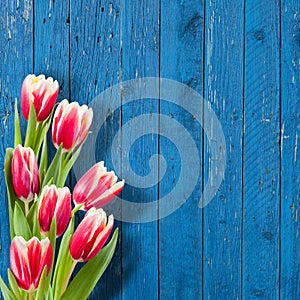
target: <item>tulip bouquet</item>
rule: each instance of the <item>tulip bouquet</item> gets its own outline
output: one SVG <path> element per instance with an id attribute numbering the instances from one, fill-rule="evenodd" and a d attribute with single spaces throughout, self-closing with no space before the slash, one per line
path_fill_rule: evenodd
<path id="1" fill-rule="evenodd" d="M 86 299 L 107 267 L 113 255 L 117 241 L 118 229 L 116 229 L 109 243 L 104 247 L 113 229 L 114 219 L 111 214 L 108 218 L 102 207 L 112 200 L 123 188 L 125 181 L 118 181 L 113 171 L 108 172 L 102 161 L 98 163 L 85 173 L 75 186 L 72 195 L 69 188 L 65 184 L 69 173 L 80 153 L 82 146 L 88 135 L 94 112 L 85 105 L 80 106 L 77 102 L 69 103 L 66 99 L 55 105 L 58 96 L 59 86 L 51 77 L 28 75 L 22 84 L 21 99 L 22 114 L 28 122 L 24 144 L 21 137 L 20 122 L 17 103 L 15 105 L 14 136 L 14 148 L 7 148 L 4 167 L 7 190 L 11 240 L 10 255 L 10 269 L 8 269 L 8 287 L 0 276 L 0 286 L 4 300 L 35 299 Z M 52 141 L 56 149 L 56 153 L 52 161 L 48 164 L 48 155 L 47 134 L 52 123 Z M 80 210 L 86 211 L 84 218 L 75 230 L 75 215 Z M 86 262 L 77 274 L 73 274 L 75 266 L 82 262 Z"/>

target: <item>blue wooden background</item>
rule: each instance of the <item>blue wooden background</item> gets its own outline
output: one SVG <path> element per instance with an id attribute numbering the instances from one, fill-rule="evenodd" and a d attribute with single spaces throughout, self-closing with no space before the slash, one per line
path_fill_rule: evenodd
<path id="1" fill-rule="evenodd" d="M 107 1 L 93 0 L 2 0 L 0 14 L 0 140 L 0 163 L 3 167 L 5 148 L 13 145 L 13 100 L 19 97 L 22 80 L 28 73 L 43 74 L 57 78 L 61 86 L 59 99 L 66 98 L 88 104 L 96 95 L 120 81 L 148 76 L 165 77 L 187 84 L 206 98 L 217 115 L 223 127 L 227 145 L 227 160 L 225 178 L 214 199 L 203 209 L 198 208 L 199 196 L 208 176 L 209 148 L 201 127 L 193 121 L 191 116 L 178 107 L 155 101 L 133 102 L 110 115 L 97 141 L 97 160 L 104 159 L 111 165 L 109 153 L 112 136 L 128 120 L 145 113 L 161 112 L 177 120 L 188 130 L 198 146 L 201 159 L 201 171 L 196 190 L 180 209 L 162 220 L 143 224 L 117 223 L 121 230 L 117 251 L 107 272 L 93 293 L 90 299 L 300 299 L 300 211 L 300 152 L 298 148 L 300 129 L 300 0 L 230 0 L 226 1 L 158 0 Z M 173 188 L 181 168 L 190 166 L 182 166 L 175 146 L 157 134 L 140 139 L 131 150 L 132 168 L 141 175 L 149 174 L 149 156 L 159 153 L 164 155 L 170 174 L 153 188 L 141 189 L 125 188 L 122 197 L 135 202 L 157 200 Z M 0 215 L 0 247 L 1 275 L 5 277 L 9 261 L 9 234 L 4 176 L 0 173 L 0 188 L 2 196 Z M 152 126 L 154 132 L 159 132 L 159 125 L 154 122 L 143 126 Z M 122 131 L 122 140 L 127 139 L 130 132 Z M 73 186 L 76 180 L 73 176 L 68 183 Z M 159 168 L 152 175 L 158 176 Z"/>

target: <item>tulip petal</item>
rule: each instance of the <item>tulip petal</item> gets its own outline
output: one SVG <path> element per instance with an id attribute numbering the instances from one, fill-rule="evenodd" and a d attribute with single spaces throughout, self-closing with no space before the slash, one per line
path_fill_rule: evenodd
<path id="1" fill-rule="evenodd" d="M 90 253 L 86 256 L 85 261 L 87 261 L 91 259 L 96 255 L 97 255 L 100 250 L 101 250 L 108 238 L 112 230 L 114 222 L 114 219 L 112 215 L 110 215 L 108 219 L 108 223 L 105 228 L 106 229 L 102 230 L 100 234 L 99 234 L 94 242 L 93 247 L 89 252 Z"/>
<path id="2" fill-rule="evenodd" d="M 77 183 L 74 189 L 73 195 L 73 199 L 76 204 L 78 205 L 85 202 L 97 186 L 100 178 L 106 173 L 106 169 L 104 166 L 104 162 L 102 161 L 98 163 L 97 163 L 84 174 Z"/>
<path id="3" fill-rule="evenodd" d="M 16 236 L 12 241 L 10 249 L 10 267 L 13 274 L 18 284 L 22 289 L 27 290 L 30 288 L 31 282 L 31 278 L 28 259 L 27 252 L 28 252 L 24 238 L 22 237 Z"/>
<path id="4" fill-rule="evenodd" d="M 57 228 L 57 237 L 61 236 L 67 227 L 68 224 L 71 216 L 72 207 L 71 206 L 71 195 L 69 189 L 65 187 L 61 189 L 58 189 L 59 192 L 55 211 L 56 220 Z"/>
<path id="5" fill-rule="evenodd" d="M 70 245 L 70 253 L 73 259 L 80 261 L 85 261 L 90 252 L 93 248 L 99 234 L 105 229 L 106 223 L 106 216 L 105 212 L 101 209 L 102 210 L 97 210 L 93 208 L 89 210 L 84 218 L 77 228 L 72 238 Z"/>
<path id="6" fill-rule="evenodd" d="M 123 179 L 122 181 L 121 181 L 117 183 L 112 187 L 97 198 L 89 202 L 88 201 L 88 206 L 97 208 L 98 209 L 103 207 L 109 203 L 120 193 L 124 186 L 125 182 Z"/>
<path id="7" fill-rule="evenodd" d="M 68 150 L 72 149 L 77 138 L 77 136 L 79 128 L 78 124 L 79 122 L 78 107 L 78 103 L 72 103 L 65 107 L 65 108 L 62 115 L 60 121 L 59 119 L 59 124 L 57 127 L 56 144 L 58 145 L 63 144 L 63 149 Z"/>
<path id="8" fill-rule="evenodd" d="M 49 115 L 54 105 L 57 98 L 58 94 L 59 87 L 57 81 L 53 82 L 53 79 L 50 77 L 46 79 L 44 75 L 35 76 L 34 74 L 29 74 L 25 79 L 22 86 L 21 95 L 21 102 L 22 112 L 25 119 L 28 120 L 29 113 L 30 109 L 30 104 L 33 103 L 37 117 L 37 121 L 40 122 L 44 121 Z"/>
<path id="9" fill-rule="evenodd" d="M 26 148 L 18 145 L 14 151 L 13 155 L 11 169 L 12 167 L 12 179 L 15 192 L 18 198 L 25 202 L 29 202 L 29 201 L 33 200 L 34 195 L 39 192 L 39 173 L 37 164 L 35 156 L 33 150 L 30 148 Z"/>
<path id="10" fill-rule="evenodd" d="M 38 211 L 38 219 L 40 226 L 41 232 L 43 235 L 47 235 L 50 229 L 52 221 L 55 216 L 56 219 L 56 237 L 59 237 L 65 230 L 70 220 L 72 207 L 71 206 L 71 196 L 70 191 L 68 187 L 58 188 L 54 185 L 49 186 L 45 186 L 42 192 L 40 197 L 40 201 Z"/>
<path id="11" fill-rule="evenodd" d="M 16 280 L 19 287 L 27 291 L 31 291 L 35 290 L 38 286 L 41 275 L 44 268 L 46 265 L 48 271 L 47 275 L 48 275 L 51 267 L 53 254 L 52 247 L 49 239 L 47 238 L 41 241 L 40 241 L 35 237 L 31 238 L 27 243 L 23 237 L 17 236 L 12 240 L 10 251 L 10 258 L 11 270 Z"/>

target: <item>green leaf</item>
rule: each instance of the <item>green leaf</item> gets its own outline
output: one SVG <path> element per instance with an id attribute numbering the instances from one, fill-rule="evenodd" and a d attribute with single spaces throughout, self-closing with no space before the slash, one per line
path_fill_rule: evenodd
<path id="1" fill-rule="evenodd" d="M 23 145 L 22 144 L 22 140 L 20 126 L 20 122 L 18 110 L 18 103 L 16 98 L 15 103 L 15 109 L 14 126 L 14 147 L 15 147 L 19 144 Z"/>
<path id="2" fill-rule="evenodd" d="M 38 154 L 42 143 L 47 135 L 48 132 L 51 124 L 51 122 L 53 110 L 52 110 L 51 114 L 48 117 L 43 123 L 39 123 L 39 130 L 35 143 L 34 151 L 36 154 L 36 155 Z"/>
<path id="3" fill-rule="evenodd" d="M 15 296 L 12 291 L 10 291 L 8 287 L 6 285 L 2 279 L 1 275 L 0 277 L 0 288 L 2 292 L 2 294 L 4 298 L 4 300 L 18 300 Z"/>
<path id="4" fill-rule="evenodd" d="M 45 292 L 46 281 L 47 277 L 46 279 L 47 266 L 45 266 L 42 273 L 38 287 L 36 295 L 35 300 L 42 300 L 45 298 L 43 297 L 47 295 L 47 292 Z"/>
<path id="5" fill-rule="evenodd" d="M 4 168 L 6 184 L 8 199 L 9 215 L 10 229 L 10 233 L 11 239 L 15 236 L 14 232 L 13 223 L 13 212 L 15 204 L 17 198 L 15 194 L 12 182 L 12 180 L 11 163 L 13 155 L 13 149 L 11 148 L 7 148 L 5 157 Z"/>
<path id="6" fill-rule="evenodd" d="M 27 128 L 25 140 L 25 147 L 31 147 L 33 150 L 35 147 L 35 142 L 37 126 L 37 119 L 36 114 L 33 103 L 31 101 L 29 115 L 28 119 L 28 123 Z"/>
<path id="7" fill-rule="evenodd" d="M 65 183 L 68 175 L 70 171 L 77 159 L 79 155 L 82 148 L 82 145 L 81 145 L 72 156 L 69 160 L 67 155 L 67 157 L 65 162 L 64 162 L 60 178 L 60 180 L 59 184 L 61 187 L 64 186 Z"/>
<path id="8" fill-rule="evenodd" d="M 13 219 L 14 225 L 14 229 L 15 235 L 24 237 L 25 240 L 29 240 L 32 236 L 32 234 L 29 225 L 23 212 L 18 203 L 15 204 L 14 217 L 14 221 Z"/>
<path id="9" fill-rule="evenodd" d="M 41 239 L 42 237 L 40 231 L 40 227 L 37 215 L 36 213 L 33 218 L 33 226 L 32 228 L 33 236 L 39 237 L 37 238 Z"/>
<path id="10" fill-rule="evenodd" d="M 40 182 L 43 182 L 44 175 L 46 174 L 46 170 L 48 165 L 48 150 L 47 139 L 47 135 L 45 135 L 44 138 L 42 150 L 40 159 L 39 168 L 40 178 Z"/>
<path id="11" fill-rule="evenodd" d="M 49 291 L 48 298 L 47 300 L 53 300 L 54 298 L 53 293 L 53 289 L 50 287 Z"/>
<path id="12" fill-rule="evenodd" d="M 18 300 L 19 299 L 23 299 L 22 297 L 22 293 L 20 288 L 19 288 L 15 278 L 12 273 L 10 269 L 8 269 L 8 279 L 10 287 L 12 291 Z"/>
<path id="13" fill-rule="evenodd" d="M 40 234 L 40 228 L 37 216 L 38 210 L 38 200 L 36 200 L 30 208 L 29 212 L 27 216 L 27 221 L 33 235 L 34 236 L 38 237 L 40 240 L 41 235 Z"/>
<path id="14" fill-rule="evenodd" d="M 74 232 L 74 217 L 72 217 L 67 229 L 63 236 L 60 246 L 58 255 L 55 267 L 54 275 L 52 284 L 54 296 L 54 299 L 60 299 L 60 295 L 63 283 L 72 265 L 73 261 L 70 255 L 69 247 L 70 243 L 70 241 Z"/>
<path id="15" fill-rule="evenodd" d="M 53 248 L 53 250 L 55 250 L 56 242 L 56 218 L 53 218 L 51 222 L 49 234 L 49 239 Z"/>
<path id="16" fill-rule="evenodd" d="M 45 175 L 43 182 L 41 186 L 41 191 L 46 184 L 47 183 L 53 178 L 55 185 L 59 181 L 61 169 L 62 155 L 62 146 L 60 146 L 57 150 L 57 151 Z"/>
<path id="17" fill-rule="evenodd" d="M 34 217 L 36 217 L 37 213 L 37 209 L 38 203 L 39 202 L 35 201 L 34 202 L 31 206 L 28 213 L 27 218 L 26 216 L 28 224 L 31 229 L 33 228 L 34 221 Z"/>
<path id="18" fill-rule="evenodd" d="M 66 290 L 61 299 L 64 300 L 79 300 L 86 299 L 92 291 L 100 278 L 104 272 L 112 258 L 114 253 L 117 241 L 118 233 L 118 229 L 117 227 L 112 238 L 108 245 L 101 250 L 99 254 L 84 265 L 72 281 Z"/>
<path id="19" fill-rule="evenodd" d="M 48 294 L 50 287 L 50 281 L 52 277 L 53 268 L 54 264 L 55 255 L 56 243 L 56 220 L 57 219 L 53 218 L 51 224 L 49 234 L 49 239 L 51 243 L 53 251 L 53 256 L 51 268 L 49 274 L 47 278 L 46 285 L 46 290 L 47 294 Z"/>

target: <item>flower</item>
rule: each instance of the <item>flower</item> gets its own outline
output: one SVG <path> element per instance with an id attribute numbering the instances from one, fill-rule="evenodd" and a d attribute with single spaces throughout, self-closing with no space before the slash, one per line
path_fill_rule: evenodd
<path id="1" fill-rule="evenodd" d="M 72 149 L 81 145 L 87 135 L 92 122 L 93 112 L 91 108 L 90 109 L 85 105 L 81 106 L 76 102 L 69 103 L 65 98 L 58 106 L 55 112 L 54 118 L 52 126 L 52 138 L 54 146 L 58 149 L 61 144 L 64 151 L 68 151 Z"/>
<path id="2" fill-rule="evenodd" d="M 122 189 L 124 185 L 125 181 L 124 180 L 117 182 L 117 177 L 113 171 L 109 172 L 108 173 L 103 161 L 101 161 L 88 170 L 77 183 L 74 189 L 73 194 L 73 199 L 76 205 L 84 204 L 83 209 L 86 210 L 90 209 L 91 207 L 100 208 L 104 206 L 110 202 Z"/>
<path id="3" fill-rule="evenodd" d="M 59 86 L 57 80 L 53 81 L 53 77 L 49 77 L 46 79 L 44 75 L 35 76 L 34 74 L 29 74 L 25 79 L 22 86 L 21 95 L 21 102 L 22 112 L 25 119 L 28 120 L 29 113 L 30 109 L 30 104 L 33 103 L 37 117 L 38 122 L 44 121 L 49 115 L 56 101 L 58 94 L 59 90 Z"/>
<path id="4" fill-rule="evenodd" d="M 45 266 L 47 267 L 47 275 L 48 275 L 52 264 L 52 260 L 53 254 L 52 247 L 49 239 L 47 238 L 40 241 L 36 236 L 32 238 L 26 242 L 23 237 L 17 236 L 13 238 L 10 249 L 10 262 L 11 270 L 17 282 L 18 286 L 22 289 L 27 291 L 32 292 L 37 289 L 41 275 Z"/>
<path id="5" fill-rule="evenodd" d="M 54 184 L 50 186 L 45 186 L 42 191 L 40 198 L 39 206 L 38 211 L 38 219 L 40 226 L 41 233 L 45 236 L 47 236 L 49 232 L 52 220 L 55 216 L 56 220 L 56 236 L 58 237 L 62 235 L 66 228 L 70 219 L 71 215 L 71 196 L 70 191 L 68 187 L 61 188 L 57 188 Z"/>
<path id="6" fill-rule="evenodd" d="M 37 163 L 35 155 L 32 149 L 18 145 L 14 151 L 12 161 L 11 167 L 12 173 L 12 180 L 15 193 L 18 198 L 25 202 L 30 202 L 39 191 L 39 172 Z"/>
<path id="7" fill-rule="evenodd" d="M 107 223 L 107 218 L 106 214 L 103 209 L 99 209 L 91 208 L 86 214 L 84 218 L 77 228 L 71 240 L 70 245 L 70 253 L 72 257 L 75 261 L 80 261 L 84 262 L 89 260 L 98 254 L 101 249 L 105 243 L 109 236 L 113 227 L 114 220 L 113 215 L 109 215 Z"/>

